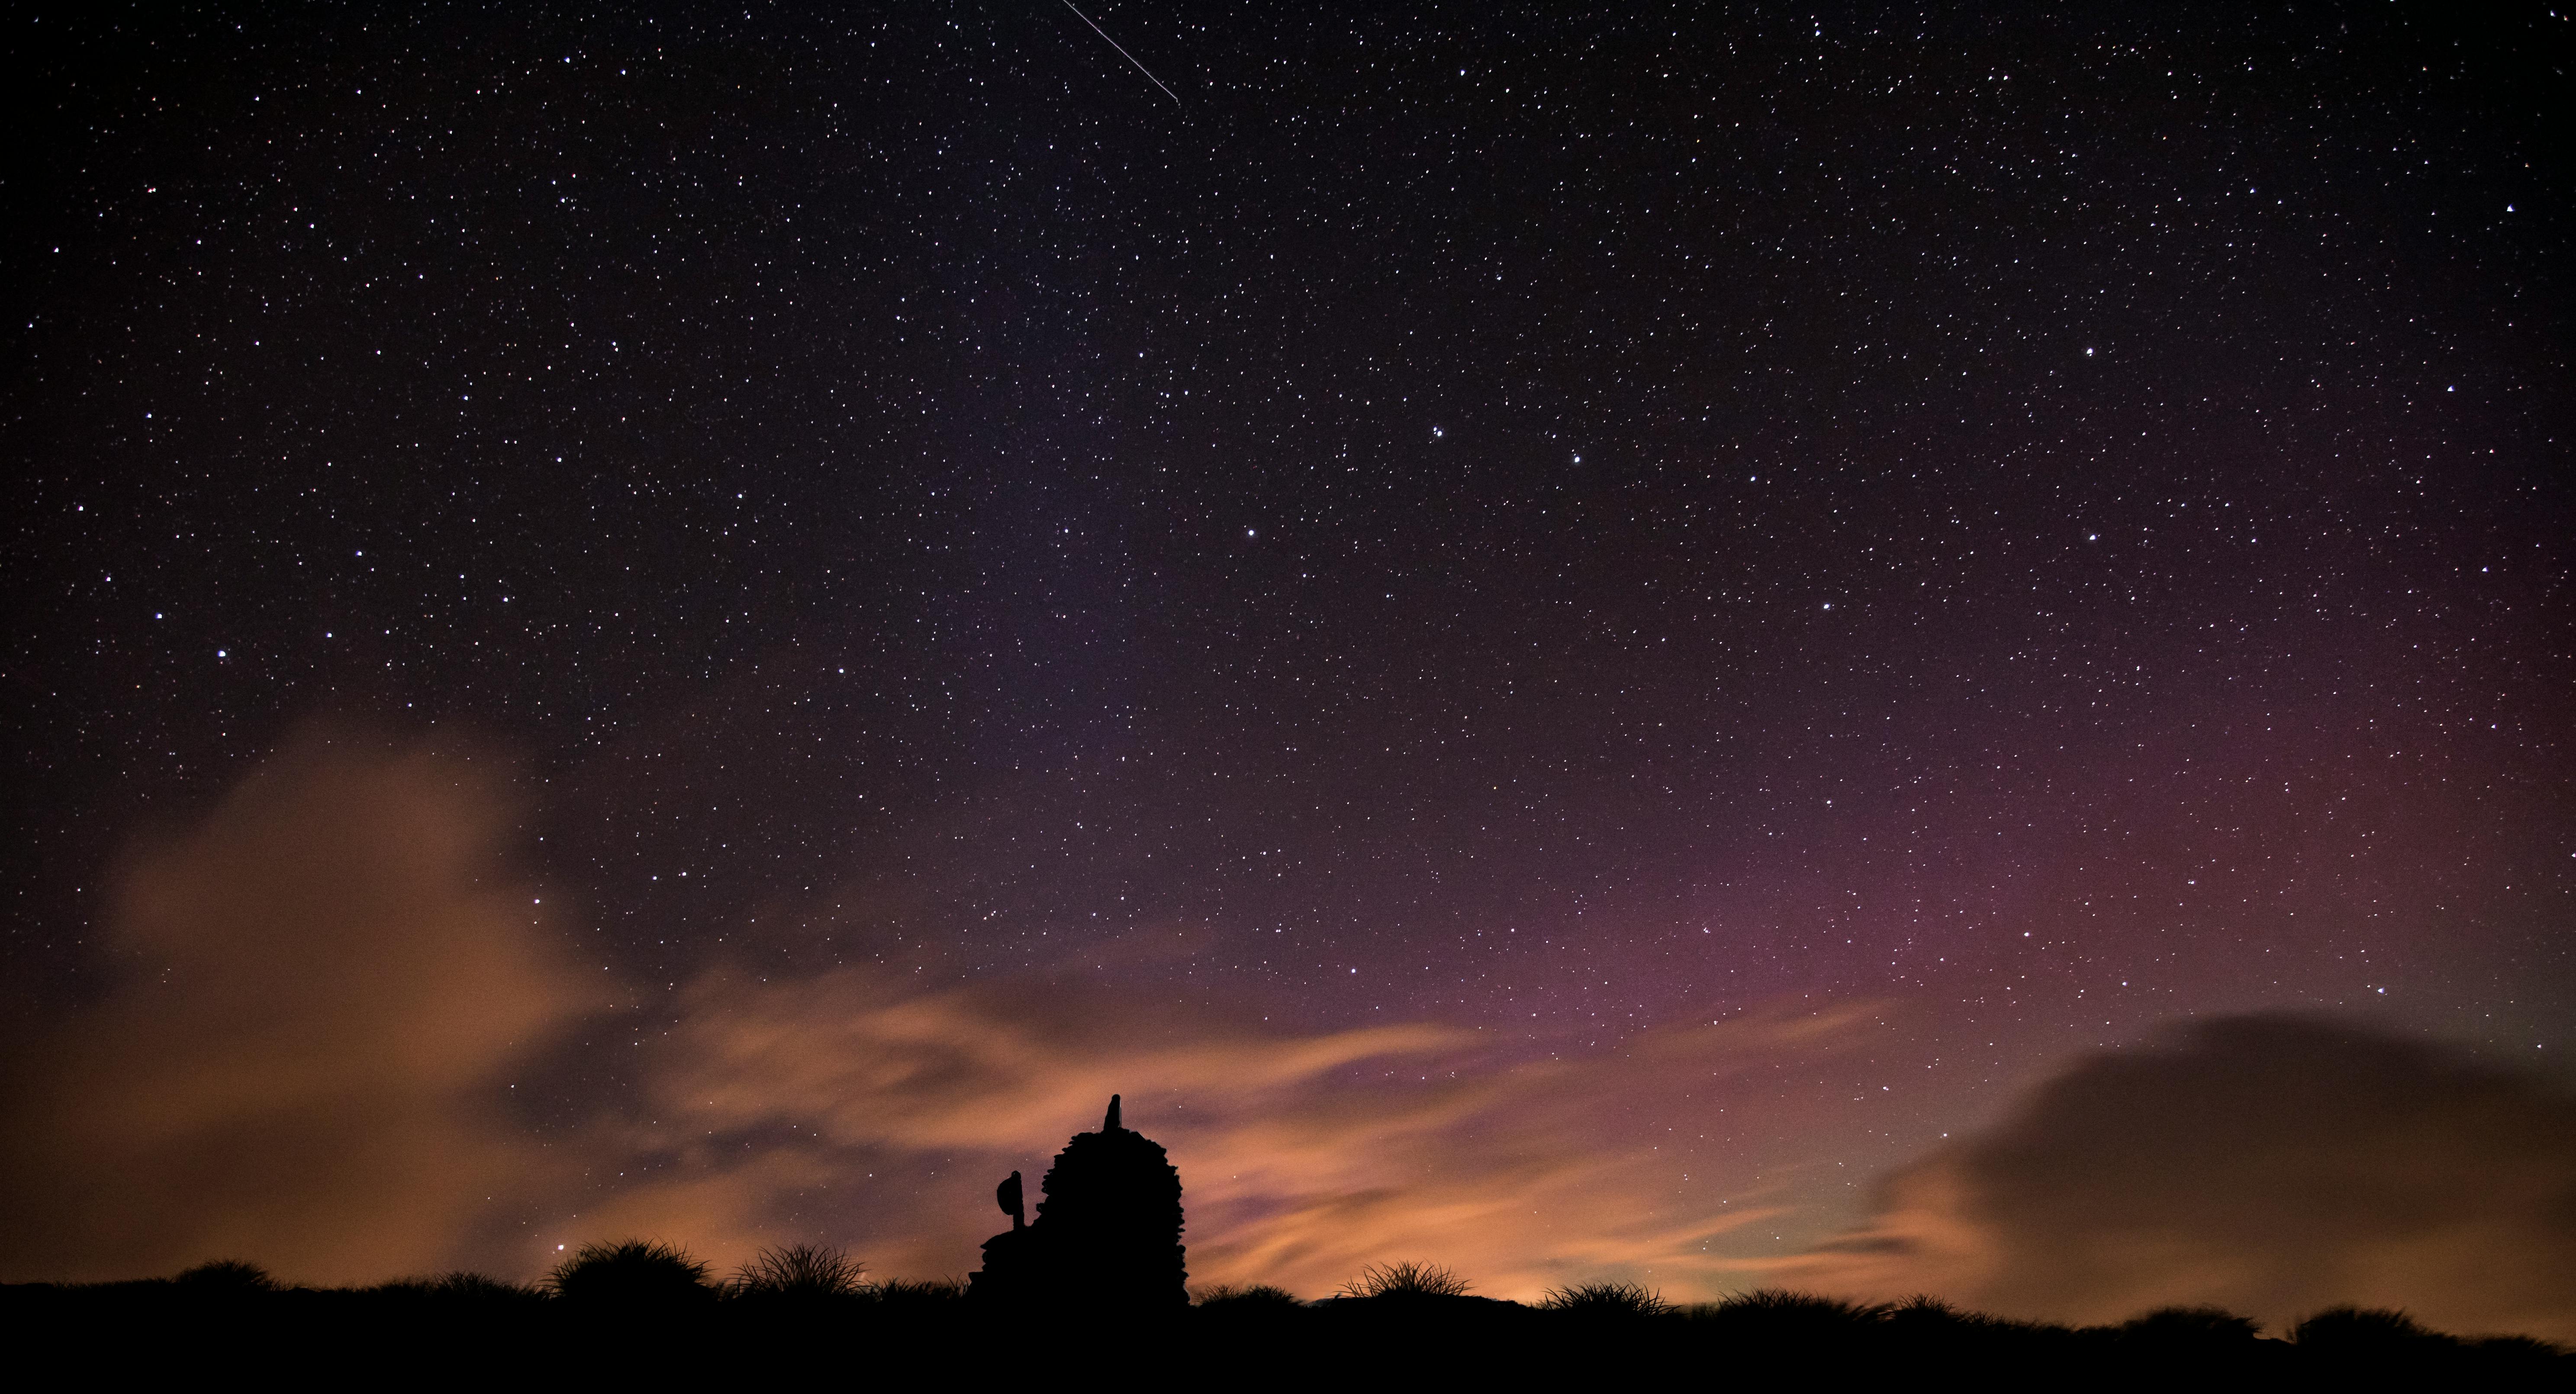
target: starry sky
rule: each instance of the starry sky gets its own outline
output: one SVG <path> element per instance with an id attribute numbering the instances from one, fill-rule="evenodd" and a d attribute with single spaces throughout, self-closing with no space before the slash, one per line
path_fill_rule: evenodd
<path id="1" fill-rule="evenodd" d="M 1865 1221 L 1875 1179 L 1991 1122 L 2070 1062 L 2195 1021 L 2290 1009 L 2518 1071 L 2574 1047 L 2571 565 L 2567 17 L 2542 6 L 2197 6 L 2131 14 L 2028 7 L 1097 4 L 1023 3 L 887 6 L 22 8 L 11 15 L 1 434 L 19 479 L 8 528 L 5 990 L 28 1021 L 135 1020 L 219 939 L 137 928 L 266 855 L 366 868 L 455 823 L 459 906 L 513 887 L 491 983 L 545 983 L 424 1109 L 545 1162 L 412 1248 L 310 1260 L 331 1277 L 458 1252 L 505 1269 L 611 1215 L 722 1251 L 732 1236 L 834 1238 L 901 1272 L 966 1270 L 992 1179 L 1042 1159 L 1116 1087 L 1193 1187 L 1320 1118 L 1350 1123 L 1269 1184 L 1194 1202 L 1194 1269 L 1328 1290 L 1348 1256 L 1278 1217 L 1334 1215 L 1513 1291 L 1579 1271 L 1717 1290 Z M 815 1098 L 936 1085 L 940 1111 L 733 1102 L 794 1073 L 747 1041 L 840 1065 Z M 1549 1199 L 1489 1205 L 1467 1241 L 1401 1200 L 1434 1184 L 1520 1198 L 1536 1168 Z M 232 895 L 341 941 L 286 872 Z M 191 1255 L 62 1239 L 55 1268 L 170 1261 Z M 1025 1050 L 960 1073 L 896 1049 L 978 1050 L 1023 1029 Z M 1649 1212 L 1663 1227 L 1598 1253 L 1573 1236 Z M 413 966 L 480 960 L 420 927 Z M 1330 1172 L 1375 1138 L 1400 1176 Z"/>

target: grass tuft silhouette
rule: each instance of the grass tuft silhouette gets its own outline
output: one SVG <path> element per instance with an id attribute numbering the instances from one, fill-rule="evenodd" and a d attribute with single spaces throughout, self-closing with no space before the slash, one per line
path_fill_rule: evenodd
<path id="1" fill-rule="evenodd" d="M 1929 1294 L 1919 1293 L 1884 1308 L 1883 1317 L 1889 1320 L 1903 1320 L 1930 1323 L 1953 1323 L 1967 1318 L 1953 1303 Z"/>
<path id="2" fill-rule="evenodd" d="M 444 1297 L 517 1301 L 543 1295 L 540 1290 L 490 1277 L 483 1274 L 460 1270 L 447 1273 L 428 1280 L 425 1285 L 429 1291 Z"/>
<path id="3" fill-rule="evenodd" d="M 1394 1263 L 1369 1265 L 1340 1289 L 1339 1295 L 1354 1298 L 1454 1297 L 1467 1295 L 1473 1285 L 1466 1278 L 1446 1266 L 1412 1261 L 1399 1261 Z"/>
<path id="4" fill-rule="evenodd" d="M 1302 1307 L 1302 1301 L 1285 1289 L 1265 1284 L 1245 1285 L 1215 1285 L 1202 1288 L 1193 1293 L 1194 1305 L 1201 1308 L 1228 1308 L 1239 1310 L 1262 1308 L 1284 1309 Z"/>
<path id="5" fill-rule="evenodd" d="M 2501 1335 L 2481 1337 L 2467 1343 L 2469 1348 L 2493 1360 L 2538 1366 L 2565 1359 L 2568 1353 L 2557 1344 L 2527 1335 Z"/>
<path id="6" fill-rule="evenodd" d="M 1939 1351 L 1958 1359 L 1966 1350 L 1998 1351 L 2016 1344 L 2026 1348 L 2045 1343 L 2053 1332 L 2065 1336 L 2073 1333 L 2036 1323 L 2017 1321 L 1959 1309 L 1951 1303 L 1927 1294 L 1919 1294 L 1878 1310 L 1877 1328 L 1893 1341 L 1927 1351 Z"/>
<path id="7" fill-rule="evenodd" d="M 265 1270 L 253 1264 L 239 1260 L 225 1259 L 202 1263 L 178 1273 L 173 1281 L 184 1286 L 204 1292 L 249 1293 L 275 1291 L 279 1285 Z"/>
<path id="8" fill-rule="evenodd" d="M 1735 1295 L 1718 1303 L 1692 1306 L 1683 1315 L 1739 1338 L 1785 1344 L 1810 1342 L 1837 1347 L 1878 1328 L 1886 1307 L 1776 1288 L 1763 1288 Z"/>
<path id="9" fill-rule="evenodd" d="M 547 1299 L 545 1290 L 509 1283 L 485 1275 L 461 1270 L 438 1275 L 401 1279 L 360 1290 L 375 1296 L 423 1300 L 444 1304 L 470 1304 L 493 1307 L 539 1303 Z"/>
<path id="10" fill-rule="evenodd" d="M 2258 1338 L 2261 1324 L 2251 1319 L 2214 1306 L 2176 1306 L 2156 1309 L 2120 1324 L 2116 1329 L 2122 1338 L 2171 1347 L 2220 1345 L 2248 1343 Z"/>
<path id="11" fill-rule="evenodd" d="M 1717 1304 L 1719 1312 L 1803 1318 L 1849 1324 L 1863 1324 L 1879 1319 L 1887 1309 L 1882 1306 L 1780 1288 L 1762 1288 L 1734 1295 Z"/>
<path id="12" fill-rule="evenodd" d="M 2346 1305 L 2323 1310 L 2297 1322 L 2291 1330 L 2291 1339 L 2300 1346 L 2352 1353 L 2374 1352 L 2453 1340 L 2427 1329 L 2402 1310 L 2364 1308 Z"/>
<path id="13" fill-rule="evenodd" d="M 924 1280 L 889 1280 L 870 1289 L 880 1303 L 891 1305 L 936 1306 L 964 1301 L 968 1292 L 968 1281 L 961 1276 Z"/>
<path id="14" fill-rule="evenodd" d="M 2160 1306 L 2152 1312 L 2128 1319 L 2109 1330 L 2121 1342 L 2139 1353 L 2159 1353 L 2177 1358 L 2203 1358 L 2230 1350 L 2247 1350 L 2262 1333 L 2262 1323 L 2251 1317 L 2240 1317 L 2222 1306 Z"/>
<path id="15" fill-rule="evenodd" d="M 851 1258 L 844 1250 L 814 1243 L 764 1249 L 740 1268 L 726 1289 L 735 1298 L 802 1300 L 846 1299 L 863 1295 L 867 1290 L 864 1264 Z"/>
<path id="16" fill-rule="evenodd" d="M 1678 1309 L 1656 1292 L 1634 1282 L 1600 1282 L 1550 1289 L 1539 1305 L 1543 1310 L 1602 1317 L 1661 1317 L 1674 1313 Z"/>
<path id="17" fill-rule="evenodd" d="M 580 1304 L 655 1305 L 712 1299 L 717 1291 L 707 1283 L 708 1265 L 691 1257 L 684 1249 L 661 1241 L 634 1239 L 604 1244 L 584 1244 L 552 1272 L 547 1285 L 557 1297 Z"/>

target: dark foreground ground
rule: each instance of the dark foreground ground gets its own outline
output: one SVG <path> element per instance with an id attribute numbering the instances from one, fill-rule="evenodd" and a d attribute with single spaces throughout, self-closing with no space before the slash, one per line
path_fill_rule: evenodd
<path id="1" fill-rule="evenodd" d="M 898 1284 L 839 1294 L 698 1295 L 590 1302 L 465 1277 L 352 1291 L 185 1279 L 112 1284 L 0 1286 L 0 1322 L 24 1367 L 77 1369 L 84 1385 L 156 1377 L 259 1381 L 270 1386 L 656 1388 L 812 1379 L 833 1386 L 1074 1388 L 1112 1380 L 1143 1388 L 1562 1387 L 1677 1383 L 1687 1388 L 2268 1388 L 2576 1389 L 2576 1356 L 2525 1338 L 2470 1340 L 2430 1333 L 2390 1313 L 2336 1312 L 2303 1323 L 2291 1339 L 2264 1339 L 2245 1320 L 2206 1310 L 2156 1313 L 2121 1326 L 2080 1329 L 1999 1321 L 1924 1303 L 1876 1310 L 1774 1292 L 1680 1310 L 1613 1300 L 1555 1310 L 1464 1296 L 1396 1295 L 1302 1303 L 1261 1289 L 1155 1315 L 1054 1307 L 999 1312 L 944 1284 Z"/>

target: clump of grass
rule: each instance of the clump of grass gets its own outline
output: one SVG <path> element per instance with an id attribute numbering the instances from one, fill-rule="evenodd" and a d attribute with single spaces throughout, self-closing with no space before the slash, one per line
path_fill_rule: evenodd
<path id="1" fill-rule="evenodd" d="M 548 1279 L 548 1288 L 560 1298 L 585 1304 L 641 1305 L 714 1298 L 716 1290 L 707 1283 L 708 1265 L 676 1246 L 660 1241 L 632 1239 L 606 1244 L 586 1244 L 557 1266 Z"/>
<path id="2" fill-rule="evenodd" d="M 865 1265 L 839 1249 L 811 1243 L 764 1249 L 739 1269 L 727 1288 L 737 1298 L 805 1300 L 835 1299 L 859 1296 L 865 1289 Z"/>
<path id="3" fill-rule="evenodd" d="M 1736 1294 L 1716 1304 L 1694 1306 L 1687 1314 L 1693 1318 L 1761 1338 L 1788 1341 L 1828 1341 L 1876 1327 L 1888 1311 L 1884 1306 L 1776 1288 L 1767 1288 Z"/>
<path id="4" fill-rule="evenodd" d="M 1937 1338 L 1965 1333 L 1991 1333 L 2015 1328 L 2015 1324 L 1981 1314 L 1962 1311 L 1948 1301 L 1926 1294 L 1918 1294 L 1880 1309 L 1879 1320 L 1893 1330 L 1915 1337 Z"/>
<path id="5" fill-rule="evenodd" d="M 1193 1293 L 1193 1304 L 1202 1308 L 1228 1308 L 1238 1310 L 1261 1308 L 1290 1308 L 1303 1306 L 1302 1301 L 1289 1291 L 1272 1285 L 1254 1284 L 1245 1286 L 1217 1285 L 1202 1288 Z"/>
<path id="6" fill-rule="evenodd" d="M 1882 1313 L 1889 1320 L 1904 1320 L 1931 1323 L 1947 1323 L 1970 1319 L 1953 1304 L 1931 1294 L 1917 1294 L 1889 1306 Z"/>
<path id="7" fill-rule="evenodd" d="M 1877 1309 L 1877 1319 L 1893 1328 L 1910 1332 L 1950 1331 L 1995 1334 L 2025 1333 L 2046 1329 L 2037 1324 L 2001 1318 L 1982 1313 L 1961 1310 L 1950 1302 L 1927 1294 L 1917 1294 L 1902 1301 Z"/>
<path id="8" fill-rule="evenodd" d="M 515 1301 L 541 1296 L 538 1290 L 478 1273 L 458 1269 L 428 1280 L 426 1285 L 430 1291 L 450 1298 L 482 1299 Z"/>
<path id="9" fill-rule="evenodd" d="M 1763 1288 L 1734 1295 L 1719 1303 L 1722 1310 L 1824 1317 L 1864 1323 L 1879 1318 L 1887 1310 L 1882 1306 L 1781 1288 Z"/>
<path id="10" fill-rule="evenodd" d="M 1538 1306 L 1545 1310 L 1590 1316 L 1615 1317 L 1663 1317 L 1677 1310 L 1657 1292 L 1633 1282 L 1597 1282 L 1550 1289 Z"/>
<path id="11" fill-rule="evenodd" d="M 2253 1341 L 2261 1330 L 2258 1322 L 2215 1306 L 2171 1306 L 2151 1311 L 2121 1324 L 2117 1329 L 2124 1338 L 2171 1344 L 2231 1344 Z"/>
<path id="12" fill-rule="evenodd" d="M 2540 1338 L 2526 1335 L 2503 1335 L 2477 1338 L 2467 1343 L 2472 1349 L 2489 1358 L 2531 1362 L 2553 1361 L 2568 1354 L 2565 1348 Z"/>
<path id="13" fill-rule="evenodd" d="M 274 1291 L 278 1285 L 262 1267 L 240 1260 L 226 1259 L 202 1263 L 181 1272 L 173 1279 L 177 1283 L 206 1292 L 245 1293 Z"/>
<path id="14" fill-rule="evenodd" d="M 941 1304 L 964 1301 L 970 1285 L 962 1276 L 922 1280 L 889 1280 L 871 1288 L 879 1301 L 888 1304 Z"/>
<path id="15" fill-rule="evenodd" d="M 2363 1352 L 2450 1342 L 2451 1338 L 2427 1329 L 2402 1310 L 2364 1308 L 2347 1304 L 2318 1312 L 2296 1323 L 2289 1334 L 2298 1345 L 2342 1352 Z"/>
<path id="16" fill-rule="evenodd" d="M 444 1274 L 396 1280 L 363 1290 L 370 1293 L 422 1298 L 443 1302 L 486 1304 L 503 1304 L 542 1301 L 545 1295 L 543 1290 L 510 1283 L 481 1274 L 460 1270 Z"/>
<path id="17" fill-rule="evenodd" d="M 1453 1297 L 1467 1295 L 1473 1284 L 1454 1270 L 1442 1265 L 1412 1261 L 1400 1261 L 1381 1265 L 1369 1265 L 1340 1289 L 1340 1296 L 1355 1298 Z"/>

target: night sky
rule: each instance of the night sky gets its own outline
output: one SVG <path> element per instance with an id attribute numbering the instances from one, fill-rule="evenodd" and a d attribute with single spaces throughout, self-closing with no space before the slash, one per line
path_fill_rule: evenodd
<path id="1" fill-rule="evenodd" d="M 414 1122 L 496 1157 L 434 1234 L 292 1243 L 173 1182 L 162 1239 L 12 1230 L 6 1277 L 162 1271 L 222 1248 L 333 1281 L 464 1260 L 515 1273 L 604 1226 L 654 1230 L 718 1256 L 773 1238 L 847 1242 L 884 1272 L 964 1272 L 1001 1172 L 1042 1162 L 1116 1088 L 1191 1186 L 1193 1273 L 1327 1291 L 1363 1258 L 1453 1261 L 1499 1296 L 1602 1273 L 1713 1293 L 1812 1262 L 1891 1204 L 1873 1183 L 1994 1122 L 2081 1060 L 2263 1011 L 2527 1084 L 2576 1046 L 2576 626 L 2571 626 L 2569 17 L 2540 5 L 2048 8 L 1096 5 L 1028 2 L 940 6 L 33 8 L 10 15 L 1 437 L 18 478 L 7 536 L 7 1010 L 54 1044 L 14 1098 L 148 1096 L 168 1057 L 240 1058 L 242 1077 L 448 1037 L 500 983 L 546 984 L 424 1093 Z M 403 949 L 261 858 L 358 883 L 454 819 L 456 904 L 492 911 L 484 986 L 434 925 Z M 341 985 L 420 981 L 419 1020 L 365 1046 L 261 1005 L 320 960 Z M 188 988 L 188 962 L 245 994 L 145 1057 L 80 1054 Z M 203 1125 L 256 1131 L 380 1089 L 318 1088 Z M 280 934 L 184 927 L 222 897 Z"/>

